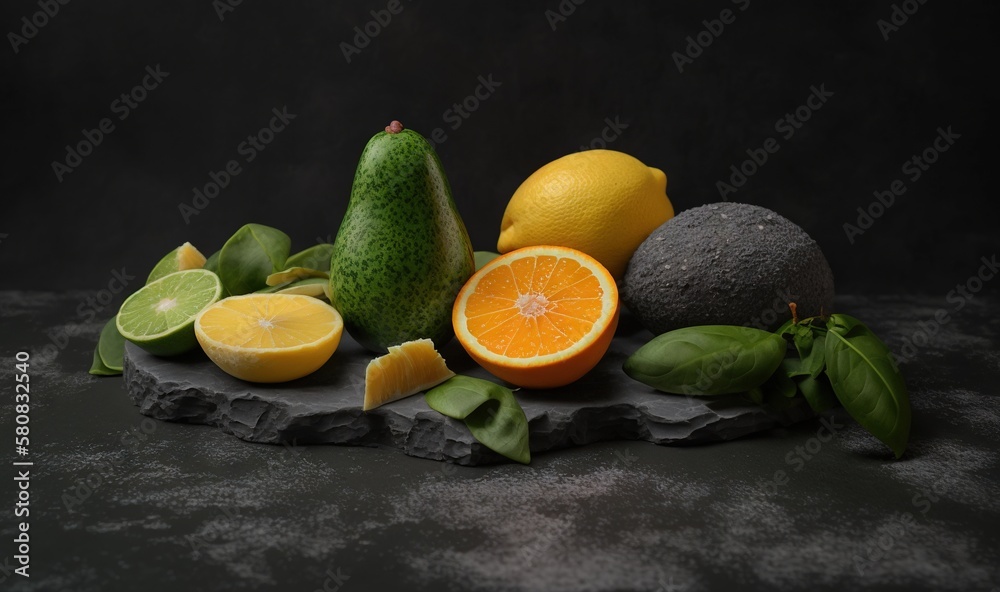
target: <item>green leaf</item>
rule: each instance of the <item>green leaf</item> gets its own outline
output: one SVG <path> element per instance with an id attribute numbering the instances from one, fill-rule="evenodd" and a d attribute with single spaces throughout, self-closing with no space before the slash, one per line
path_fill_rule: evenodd
<path id="1" fill-rule="evenodd" d="M 212 272 L 218 274 L 218 262 L 221 250 L 215 252 L 207 258 L 206 262 L 203 268 Z"/>
<path id="2" fill-rule="evenodd" d="M 810 374 L 808 370 L 804 369 L 802 362 L 798 357 L 788 357 L 784 358 L 781 364 L 781 368 L 788 377 L 793 378 L 801 376 L 807 376 Z"/>
<path id="3" fill-rule="evenodd" d="M 773 412 L 784 412 L 801 404 L 801 399 L 796 397 L 798 391 L 795 383 L 787 374 L 783 368 L 779 368 L 760 388 L 762 401 L 757 401 L 760 405 Z"/>
<path id="4" fill-rule="evenodd" d="M 92 366 L 89 371 L 89 374 L 101 376 L 117 376 L 123 373 L 119 370 L 114 370 L 107 367 L 104 363 L 99 354 L 97 346 L 94 349 Z"/>
<path id="5" fill-rule="evenodd" d="M 286 263 L 286 267 L 300 267 L 304 268 L 329 271 L 331 266 L 331 259 L 334 245 L 326 243 L 321 243 L 294 254 L 289 257 Z"/>
<path id="6" fill-rule="evenodd" d="M 783 336 L 787 334 L 791 334 L 797 326 L 793 319 L 789 319 L 779 327 L 775 332 L 777 334 Z"/>
<path id="7" fill-rule="evenodd" d="M 890 350 L 866 326 L 856 319 L 847 315 L 832 314 L 827 323 L 828 331 L 825 343 L 826 372 L 833 390 L 841 404 L 860 425 L 888 446 L 898 459 L 904 453 L 908 439 L 911 421 L 911 412 L 905 383 L 894 362 Z"/>
<path id="8" fill-rule="evenodd" d="M 116 322 L 117 315 L 107 322 L 101 332 L 97 348 L 97 352 L 106 368 L 121 373 L 123 369 L 123 358 L 124 354 L 125 340 L 118 330 Z"/>
<path id="9" fill-rule="evenodd" d="M 826 375 L 822 374 L 815 377 L 807 375 L 796 381 L 799 391 L 813 410 L 818 413 L 832 408 L 837 405 L 837 399 L 835 394 Z"/>
<path id="10" fill-rule="evenodd" d="M 815 378 L 821 374 L 825 366 L 825 334 L 816 332 L 807 326 L 793 333 L 793 341 L 800 358 L 803 372 L 807 375 Z"/>
<path id="11" fill-rule="evenodd" d="M 511 390 L 490 381 L 460 375 L 453 377 L 427 392 L 425 398 L 429 407 L 449 417 L 464 421 L 474 438 L 485 446 L 512 460 L 525 464 L 530 463 L 530 454 L 527 419 Z"/>
<path id="12" fill-rule="evenodd" d="M 269 286 L 276 286 L 290 282 L 311 278 L 322 278 L 329 279 L 329 272 L 315 269 L 300 267 L 290 267 L 282 271 L 269 275 L 264 282 Z"/>
<path id="13" fill-rule="evenodd" d="M 220 252 L 218 266 L 218 274 L 227 292 L 232 295 L 240 295 L 256 291 L 266 286 L 266 280 L 269 275 L 284 270 L 290 247 L 290 239 L 286 234 L 277 229 L 257 224 L 247 224 L 241 228 L 225 243 Z"/>
<path id="14" fill-rule="evenodd" d="M 631 377 L 661 391 L 675 394 L 708 395 L 726 394 L 746 392 L 763 384 L 778 369 L 787 350 L 785 339 L 776 334 L 748 327 L 712 325 L 682 328 L 659 335 L 642 347 L 626 360 L 622 369 Z"/>
<path id="15" fill-rule="evenodd" d="M 486 251 L 474 251 L 475 267 L 476 271 L 480 270 L 483 266 L 499 256 L 498 253 Z"/>
<path id="16" fill-rule="evenodd" d="M 765 393 L 769 393 L 786 398 L 794 397 L 798 391 L 797 386 L 784 368 L 775 372 L 762 386 Z"/>

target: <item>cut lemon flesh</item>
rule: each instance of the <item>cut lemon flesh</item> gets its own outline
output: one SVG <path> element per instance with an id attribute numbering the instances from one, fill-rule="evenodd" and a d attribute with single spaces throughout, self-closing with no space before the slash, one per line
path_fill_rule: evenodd
<path id="1" fill-rule="evenodd" d="M 374 359 L 367 365 L 363 409 L 366 411 L 434 387 L 456 374 L 446 367 L 445 361 L 435 349 L 431 339 L 419 339 L 388 347 L 388 354 Z"/>
<path id="2" fill-rule="evenodd" d="M 286 294 L 249 294 L 226 298 L 203 311 L 195 320 L 195 334 L 204 351 L 222 370 L 235 377 L 252 382 L 283 382 L 303 377 L 322 367 L 331 357 L 339 345 L 343 329 L 343 322 L 338 312 L 328 304 L 309 296 Z"/>

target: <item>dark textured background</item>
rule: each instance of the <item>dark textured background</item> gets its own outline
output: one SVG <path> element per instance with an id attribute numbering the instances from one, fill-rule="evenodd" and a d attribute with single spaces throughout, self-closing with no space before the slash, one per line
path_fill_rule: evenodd
<path id="1" fill-rule="evenodd" d="M 1 49 L 4 156 L 0 165 L 4 211 L 0 223 L 2 287 L 100 289 L 122 267 L 141 278 L 161 255 L 186 239 L 210 254 L 241 224 L 252 221 L 277 226 L 291 235 L 296 249 L 334 235 L 347 203 L 356 160 L 369 137 L 395 117 L 425 135 L 442 126 L 449 137 L 438 149 L 476 249 L 493 249 L 505 203 L 521 181 L 538 167 L 599 137 L 609 117 L 629 125 L 609 147 L 627 152 L 668 173 L 668 194 L 678 211 L 720 199 L 715 184 L 775 132 L 774 122 L 803 103 L 815 84 L 835 93 L 790 140 L 730 199 L 771 207 L 802 226 L 819 241 L 831 262 L 841 292 L 915 291 L 942 295 L 977 271 L 979 257 L 996 252 L 995 193 L 989 179 L 996 167 L 996 4 L 927 2 L 885 41 L 876 23 L 893 11 L 890 1 L 815 5 L 751 1 L 745 11 L 731 1 L 667 3 L 587 0 L 553 30 L 545 11 L 560 9 L 558 1 L 490 3 L 402 1 L 403 10 L 348 64 L 340 47 L 387 2 L 242 3 L 220 20 L 211 2 L 161 2 L 70 2 L 15 53 L 9 43 Z M 209 206 L 186 225 L 177 207 L 237 155 L 237 144 L 269 122 L 271 108 L 286 106 L 297 117 Z M 851 245 L 842 227 L 895 179 L 904 179 L 909 191 Z M 104 117 L 112 117 L 116 128 L 76 170 L 58 182 L 51 165 Z M 900 166 L 949 125 L 962 137 L 917 182 L 906 180 Z M 680 74 L 671 57 L 725 8 L 736 9 L 736 20 Z M 110 104 L 142 79 L 145 67 L 158 65 L 170 75 L 122 122 Z M 475 90 L 481 75 L 502 83 L 457 130 L 444 113 Z M 20 32 L 22 18 L 39 10 L 34 1 L 4 2 L 3 31 Z"/>

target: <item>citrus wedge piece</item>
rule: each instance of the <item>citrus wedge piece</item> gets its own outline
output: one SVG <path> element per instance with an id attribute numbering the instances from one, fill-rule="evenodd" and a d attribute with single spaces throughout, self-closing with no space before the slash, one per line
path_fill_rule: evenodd
<path id="1" fill-rule="evenodd" d="M 115 318 L 112 318 L 105 324 L 100 335 L 97 350 L 102 362 L 106 368 L 120 373 L 123 369 L 123 361 L 125 340 L 118 331 Z"/>
<path id="2" fill-rule="evenodd" d="M 246 381 L 266 383 L 284 382 L 303 377 L 319 369 L 329 360 L 339 345 L 343 329 L 343 322 L 339 313 L 328 304 L 309 296 L 286 294 L 250 294 L 226 298 L 203 311 L 195 320 L 195 332 L 198 341 L 209 358 L 228 374 Z"/>
<path id="3" fill-rule="evenodd" d="M 203 269 L 191 269 L 172 273 L 144 286 L 125 300 L 116 318 L 117 330 L 123 337 L 155 355 L 167 356 L 181 354 L 194 348 L 198 345 L 194 332 L 194 318 L 199 312 L 219 300 L 222 290 L 221 282 L 216 274 Z"/>
<path id="4" fill-rule="evenodd" d="M 388 347 L 388 353 L 371 361 L 366 368 L 364 403 L 363 410 L 368 411 L 387 403 L 401 399 L 436 386 L 455 375 L 446 365 L 445 361 L 435 349 L 432 340 L 424 338 Z"/>
<path id="5" fill-rule="evenodd" d="M 146 283 L 155 281 L 173 272 L 194 269 L 200 269 L 205 266 L 207 259 L 202 253 L 189 242 L 185 242 L 162 258 L 154 267 L 150 273 Z"/>
<path id="6" fill-rule="evenodd" d="M 453 310 L 453 324 L 457 338 L 472 358 L 494 375 L 515 385 L 530 388 L 552 388 L 568 384 L 580 378 L 595 366 L 607 351 L 618 323 L 619 303 L 617 287 L 610 273 L 595 259 L 578 250 L 554 246 L 533 246 L 512 251 L 485 264 L 465 285 L 457 297 Z"/>

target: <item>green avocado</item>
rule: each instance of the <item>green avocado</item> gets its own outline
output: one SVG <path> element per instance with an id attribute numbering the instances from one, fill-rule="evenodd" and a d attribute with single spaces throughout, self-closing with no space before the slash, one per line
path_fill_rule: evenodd
<path id="1" fill-rule="evenodd" d="M 358 164 L 346 213 L 333 245 L 330 270 L 331 302 L 343 318 L 345 326 L 354 339 L 372 352 L 385 353 L 388 347 L 419 338 L 431 338 L 438 349 L 453 337 L 451 318 L 453 303 L 459 291 L 475 270 L 471 241 L 453 200 L 450 187 L 439 159 L 430 144 L 419 134 L 394 121 L 385 131 L 377 133 L 367 144 Z"/>

